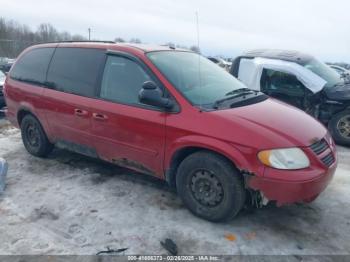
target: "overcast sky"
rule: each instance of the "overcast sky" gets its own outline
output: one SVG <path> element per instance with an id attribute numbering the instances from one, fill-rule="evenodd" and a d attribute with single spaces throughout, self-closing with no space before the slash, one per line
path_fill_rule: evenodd
<path id="1" fill-rule="evenodd" d="M 200 47 L 204 55 L 219 55 L 234 56 L 239 54 L 243 51 L 255 48 L 275 48 L 299 50 L 313 54 L 323 60 L 340 61 L 350 62 L 350 1 L 345 0 L 211 0 L 194 1 L 186 0 L 149 0 L 145 1 L 123 0 L 100 0 L 94 1 L 72 0 L 0 0 L 0 16 L 26 24 L 34 29 L 42 22 L 49 22 L 58 29 L 81 34 L 87 36 L 87 28 L 92 27 L 92 37 L 96 39 L 111 40 L 118 36 L 127 39 L 138 37 L 144 42 L 161 44 L 170 41 L 177 44 L 190 45 L 197 43 L 196 23 L 195 12 L 198 11 L 199 17 Z"/>

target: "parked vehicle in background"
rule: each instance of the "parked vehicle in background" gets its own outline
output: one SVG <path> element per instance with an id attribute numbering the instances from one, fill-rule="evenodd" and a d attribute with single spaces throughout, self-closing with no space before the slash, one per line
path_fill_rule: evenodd
<path id="1" fill-rule="evenodd" d="M 2 73 L 6 73 L 8 72 L 15 61 L 15 59 L 11 59 L 6 57 L 0 57 L 0 71 L 4 72 Z"/>
<path id="2" fill-rule="evenodd" d="M 330 67 L 336 71 L 344 78 L 349 78 L 350 76 L 350 70 L 347 69 L 343 67 L 336 65 L 331 65 L 333 64 L 329 65 Z"/>
<path id="3" fill-rule="evenodd" d="M 213 62 L 219 66 L 223 68 L 227 71 L 229 71 L 230 67 L 232 63 L 225 60 L 221 58 L 217 57 L 207 57 L 209 60 Z"/>
<path id="4" fill-rule="evenodd" d="M 252 51 L 240 56 L 235 59 L 231 68 L 230 73 L 236 77 L 252 89 L 261 91 L 268 95 L 300 108 L 321 121 L 329 130 L 335 140 L 338 144 L 350 146 L 350 83 L 328 66 L 309 55 L 294 51 L 272 50 L 265 49 Z"/>
<path id="5" fill-rule="evenodd" d="M 6 77 L 6 76 L 1 70 L 0 72 L 0 109 L 4 107 L 5 105 L 5 101 L 3 93 L 3 87 Z"/>
<path id="6" fill-rule="evenodd" d="M 247 201 L 260 206 L 270 201 L 276 201 L 278 205 L 299 202 L 311 202 L 327 187 L 335 171 L 337 160 L 334 143 L 324 126 L 303 112 L 269 97 L 261 92 L 251 90 L 231 75 L 197 53 L 160 46 L 88 42 L 90 43 L 65 43 L 38 45 L 25 50 L 20 56 L 6 79 L 4 91 L 7 104 L 7 118 L 21 130 L 24 146 L 33 156 L 44 157 L 50 153 L 54 145 L 142 172 L 165 180 L 176 189 L 186 206 L 197 216 L 213 221 L 220 221 L 234 217 Z"/>

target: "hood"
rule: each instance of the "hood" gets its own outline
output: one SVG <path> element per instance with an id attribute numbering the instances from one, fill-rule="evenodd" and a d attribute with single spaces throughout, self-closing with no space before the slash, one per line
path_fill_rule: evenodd
<path id="1" fill-rule="evenodd" d="M 350 100 L 350 83 L 345 83 L 341 85 L 337 85 L 332 87 L 328 87 L 324 89 L 325 92 L 327 97 L 330 99 L 335 100 L 339 100 L 343 101 L 346 100 Z"/>
<path id="2" fill-rule="evenodd" d="M 216 122 L 223 125 L 219 124 L 220 134 L 222 138 L 236 144 L 240 144 L 254 148 L 265 149 L 293 147 L 297 146 L 302 147 L 309 146 L 318 140 L 322 138 L 327 134 L 327 130 L 322 124 L 306 113 L 296 108 L 274 99 L 270 98 L 257 104 L 224 110 L 210 112 L 221 120 Z"/>

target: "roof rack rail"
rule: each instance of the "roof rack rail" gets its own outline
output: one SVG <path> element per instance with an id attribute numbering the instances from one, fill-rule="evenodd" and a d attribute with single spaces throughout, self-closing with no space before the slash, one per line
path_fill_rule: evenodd
<path id="1" fill-rule="evenodd" d="M 41 42 L 38 44 L 43 44 L 60 43 L 107 43 L 113 44 L 117 43 L 114 41 L 110 41 L 106 40 L 108 41 L 100 40 L 69 40 L 65 41 L 59 41 Z"/>

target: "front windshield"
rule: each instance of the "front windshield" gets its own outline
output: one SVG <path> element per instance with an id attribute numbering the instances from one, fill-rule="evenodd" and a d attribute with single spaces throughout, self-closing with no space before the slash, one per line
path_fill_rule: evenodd
<path id="1" fill-rule="evenodd" d="M 325 87 L 332 87 L 343 82 L 340 75 L 335 71 L 325 64 L 315 59 L 313 59 L 304 65 L 304 67 L 310 70 L 314 73 L 316 74 L 326 81 L 327 81 Z"/>
<path id="2" fill-rule="evenodd" d="M 204 57 L 198 54 L 190 52 L 174 51 L 158 51 L 148 53 L 147 55 L 154 64 L 177 89 L 194 105 L 198 105 L 203 106 L 212 104 L 216 101 L 227 97 L 227 94 L 235 90 L 247 88 L 246 86 L 234 77 L 211 61 Z"/>

